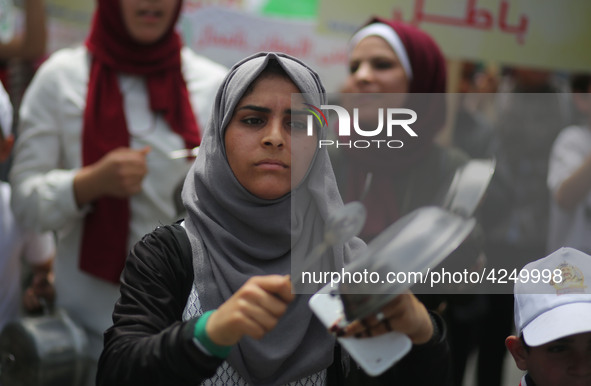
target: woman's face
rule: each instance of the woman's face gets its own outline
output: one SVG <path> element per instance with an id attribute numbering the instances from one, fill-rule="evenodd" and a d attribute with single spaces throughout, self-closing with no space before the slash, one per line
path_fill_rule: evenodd
<path id="1" fill-rule="evenodd" d="M 389 44 L 383 38 L 376 36 L 368 36 L 360 41 L 353 49 L 349 60 L 350 73 L 346 83 L 346 92 L 357 93 L 407 93 L 410 85 L 406 74 L 396 54 Z"/>
<path id="2" fill-rule="evenodd" d="M 225 143 L 227 160 L 236 178 L 251 194 L 264 199 L 275 199 L 283 196 L 291 191 L 292 183 L 297 186 L 305 176 L 315 152 L 316 144 L 316 136 L 307 136 L 307 115 L 304 108 L 292 112 L 291 93 L 301 93 L 292 81 L 279 75 L 271 74 L 264 74 L 255 81 L 251 92 L 243 97 L 235 108 L 232 118 L 225 131 Z M 292 149 L 297 150 L 296 156 L 292 158 Z"/>
<path id="3" fill-rule="evenodd" d="M 121 5 L 123 20 L 126 27 L 129 33 L 133 39 L 142 44 L 149 44 L 157 42 L 168 30 L 174 18 L 178 4 L 180 0 L 121 0 Z"/>

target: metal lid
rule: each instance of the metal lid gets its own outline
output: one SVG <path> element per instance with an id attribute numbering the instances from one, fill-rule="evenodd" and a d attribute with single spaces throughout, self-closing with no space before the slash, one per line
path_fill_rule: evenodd
<path id="1" fill-rule="evenodd" d="M 409 288 L 412 284 L 409 280 L 402 282 L 388 283 L 387 276 L 389 272 L 421 273 L 425 274 L 427 270 L 436 266 L 457 248 L 466 238 L 474 228 L 476 221 L 472 218 L 468 218 L 439 207 L 422 207 L 401 218 L 385 230 L 380 235 L 370 242 L 365 252 L 345 268 L 345 272 L 349 272 L 353 280 L 356 272 L 362 273 L 366 271 L 366 279 L 371 279 L 370 274 L 379 273 L 379 281 L 371 284 L 370 280 L 344 281 L 339 285 L 338 291 L 344 306 L 346 320 L 351 321 L 365 317 L 377 311 L 395 297 Z"/>

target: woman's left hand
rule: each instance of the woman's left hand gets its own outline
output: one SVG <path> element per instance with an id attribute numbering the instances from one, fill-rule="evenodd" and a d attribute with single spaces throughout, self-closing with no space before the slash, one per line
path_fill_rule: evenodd
<path id="1" fill-rule="evenodd" d="M 39 270 L 34 273 L 31 284 L 25 291 L 22 299 L 24 308 L 28 312 L 37 312 L 42 310 L 44 306 L 43 301 L 47 305 L 53 304 L 55 297 L 55 290 L 53 282 L 53 273 L 43 270 Z"/>
<path id="2" fill-rule="evenodd" d="M 431 319 L 425 306 L 410 292 L 406 292 L 399 295 L 385 306 L 377 313 L 361 320 L 357 320 L 348 325 L 340 335 L 344 337 L 366 337 L 384 334 L 390 331 L 397 331 L 406 334 L 411 340 L 413 344 L 420 344 L 425 343 L 430 340 L 433 334 L 433 327 Z"/>

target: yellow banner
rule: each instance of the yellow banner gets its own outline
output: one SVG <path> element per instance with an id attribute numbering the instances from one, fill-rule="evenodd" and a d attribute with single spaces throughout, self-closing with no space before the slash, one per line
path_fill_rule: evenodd
<path id="1" fill-rule="evenodd" d="M 342 0 L 322 0 L 319 5 L 318 24 L 321 33 L 349 36 L 373 15 L 400 20 L 413 24 L 429 33 L 438 42 L 447 58 L 491 61 L 503 64 L 520 65 L 555 69 L 591 71 L 591 1 L 583 0 L 480 0 L 369 0 L 349 2 L 344 6 Z"/>

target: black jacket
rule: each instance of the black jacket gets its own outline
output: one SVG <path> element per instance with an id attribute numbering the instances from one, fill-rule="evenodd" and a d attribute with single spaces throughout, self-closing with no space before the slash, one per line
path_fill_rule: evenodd
<path id="1" fill-rule="evenodd" d="M 178 225 L 160 227 L 137 243 L 128 257 L 122 278 L 121 296 L 115 305 L 113 316 L 114 325 L 104 333 L 104 349 L 99 361 L 97 379 L 97 386 L 133 385 L 187 385 L 194 386 L 215 374 L 217 367 L 224 361 L 206 354 L 193 343 L 193 331 L 195 320 L 182 321 L 182 316 L 193 282 L 192 252 L 184 228 Z M 428 343 L 414 347 L 409 354 L 378 379 L 371 379 L 353 364 L 347 373 L 343 370 L 340 347 L 335 347 L 335 360 L 328 370 L 328 385 L 358 384 L 362 381 L 365 386 L 373 384 L 398 385 L 447 385 L 450 371 L 449 360 L 449 350 L 445 336 L 445 328 L 443 322 L 438 316 L 434 316 L 439 333 Z"/>

